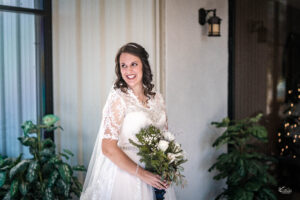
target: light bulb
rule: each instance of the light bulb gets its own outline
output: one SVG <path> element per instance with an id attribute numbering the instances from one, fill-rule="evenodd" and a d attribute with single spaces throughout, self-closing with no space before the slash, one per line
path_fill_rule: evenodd
<path id="1" fill-rule="evenodd" d="M 291 103 L 291 107 L 295 106 L 293 105 L 295 104 Z"/>
<path id="2" fill-rule="evenodd" d="M 296 143 L 296 139 L 295 140 L 294 138 L 293 143 Z"/>
<path id="3" fill-rule="evenodd" d="M 290 111 L 288 111 L 288 113 L 290 116 L 292 112 Z"/>
<path id="4" fill-rule="evenodd" d="M 281 150 L 283 153 L 284 149 L 284 148 L 282 148 Z"/>
<path id="5" fill-rule="evenodd" d="M 281 135 L 280 131 L 278 134 L 279 138 Z"/>
<path id="6" fill-rule="evenodd" d="M 281 139 L 279 137 L 278 142 L 281 143 Z"/>
<path id="7" fill-rule="evenodd" d="M 288 90 L 288 94 L 291 94 L 292 92 L 292 90 Z"/>
<path id="8" fill-rule="evenodd" d="M 296 157 L 296 155 L 293 155 L 294 160 Z"/>
<path id="9" fill-rule="evenodd" d="M 291 135 L 290 134 L 290 132 L 287 132 L 287 136 Z"/>
<path id="10" fill-rule="evenodd" d="M 285 148 L 288 149 L 288 146 L 286 144 Z"/>

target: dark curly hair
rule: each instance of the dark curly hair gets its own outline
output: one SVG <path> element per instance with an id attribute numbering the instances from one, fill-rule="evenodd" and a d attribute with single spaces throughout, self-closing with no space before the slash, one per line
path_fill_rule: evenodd
<path id="1" fill-rule="evenodd" d="M 142 80 L 144 88 L 144 95 L 149 98 L 148 99 L 155 96 L 155 92 L 152 91 L 154 84 L 152 84 L 152 80 L 153 76 L 151 70 L 148 59 L 149 55 L 145 49 L 140 45 L 136 43 L 127 43 L 119 49 L 115 59 L 115 72 L 117 76 L 117 78 L 114 84 L 114 88 L 120 88 L 122 92 L 127 92 L 128 87 L 126 83 L 122 77 L 121 73 L 119 60 L 122 53 L 128 53 L 133 55 L 139 57 L 142 63 L 142 67 L 143 75 Z"/>

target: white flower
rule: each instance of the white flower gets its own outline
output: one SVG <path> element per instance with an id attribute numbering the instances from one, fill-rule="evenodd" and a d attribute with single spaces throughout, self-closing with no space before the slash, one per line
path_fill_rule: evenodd
<path id="1" fill-rule="evenodd" d="M 170 153 L 168 153 L 167 156 L 170 160 L 169 163 L 172 163 L 176 158 L 176 154 Z"/>
<path id="2" fill-rule="evenodd" d="M 158 144 L 158 148 L 164 152 L 166 151 L 169 145 L 169 142 L 164 140 L 160 140 Z"/>
<path id="3" fill-rule="evenodd" d="M 170 132 L 165 132 L 162 134 L 164 138 L 165 139 L 168 141 L 172 141 L 175 140 L 175 136 Z"/>
<path id="4" fill-rule="evenodd" d="M 177 156 L 175 157 L 183 156 L 183 153 L 179 152 L 181 153 L 174 154 Z"/>
<path id="5" fill-rule="evenodd" d="M 181 149 L 181 145 L 179 143 L 175 142 L 175 146 L 176 150 L 177 150 Z"/>

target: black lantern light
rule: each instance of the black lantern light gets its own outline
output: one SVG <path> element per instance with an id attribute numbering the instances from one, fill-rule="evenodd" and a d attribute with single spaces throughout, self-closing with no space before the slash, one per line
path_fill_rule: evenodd
<path id="1" fill-rule="evenodd" d="M 202 26 L 203 25 L 207 22 L 209 26 L 209 31 L 208 36 L 222 36 L 220 35 L 220 31 L 221 17 L 220 19 L 217 15 L 216 17 L 216 9 L 206 10 L 202 8 L 200 9 L 199 10 L 199 22 Z M 209 12 L 213 12 L 213 16 L 211 16 L 206 22 L 206 18 Z"/>

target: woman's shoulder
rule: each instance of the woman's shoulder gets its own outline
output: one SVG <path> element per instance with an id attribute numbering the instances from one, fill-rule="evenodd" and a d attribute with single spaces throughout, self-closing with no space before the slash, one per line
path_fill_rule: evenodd
<path id="1" fill-rule="evenodd" d="M 155 94 L 154 99 L 157 101 L 164 103 L 164 98 L 162 94 L 163 93 L 158 92 L 160 91 L 155 90 L 153 91 Z"/>
<path id="2" fill-rule="evenodd" d="M 113 86 L 111 88 L 108 96 L 108 100 L 112 101 L 119 100 L 123 99 L 123 94 L 121 93 L 123 93 L 120 88 L 117 88 Z"/>

